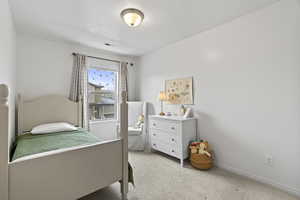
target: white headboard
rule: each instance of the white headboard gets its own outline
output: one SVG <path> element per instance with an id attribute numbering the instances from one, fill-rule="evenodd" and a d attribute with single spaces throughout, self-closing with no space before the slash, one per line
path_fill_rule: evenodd
<path id="1" fill-rule="evenodd" d="M 45 123 L 60 122 L 68 122 L 74 125 L 81 126 L 82 111 L 82 106 L 81 102 L 74 102 L 63 96 L 55 95 L 49 95 L 36 98 L 32 100 L 27 101 L 23 101 L 21 95 L 18 95 L 18 134 L 22 134 L 23 132 L 30 131 L 34 126 Z"/>

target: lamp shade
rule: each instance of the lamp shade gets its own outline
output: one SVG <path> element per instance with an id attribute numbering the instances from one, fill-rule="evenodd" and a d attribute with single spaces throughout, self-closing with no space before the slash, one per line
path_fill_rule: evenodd
<path id="1" fill-rule="evenodd" d="M 169 99 L 167 94 L 165 93 L 167 92 L 161 91 L 159 94 L 159 100 L 162 101 L 168 101 Z"/>

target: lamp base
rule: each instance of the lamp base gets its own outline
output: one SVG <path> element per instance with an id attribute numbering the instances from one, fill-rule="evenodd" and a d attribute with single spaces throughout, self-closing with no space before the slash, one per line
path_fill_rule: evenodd
<path id="1" fill-rule="evenodd" d="M 159 115 L 161 116 L 165 116 L 165 113 L 164 112 L 160 112 Z"/>

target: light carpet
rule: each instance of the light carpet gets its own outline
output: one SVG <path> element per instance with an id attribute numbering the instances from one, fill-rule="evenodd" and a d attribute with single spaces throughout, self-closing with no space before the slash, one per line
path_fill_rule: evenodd
<path id="1" fill-rule="evenodd" d="M 128 195 L 128 200 L 299 200 L 300 198 L 291 195 L 285 192 L 272 187 L 249 179 L 241 176 L 236 175 L 224 170 L 216 168 L 208 171 L 200 171 L 193 168 L 187 163 L 186 163 L 184 168 L 181 168 L 178 160 L 172 158 L 161 154 L 155 153 L 150 154 L 138 152 L 131 152 L 129 155 L 129 159 L 134 169 L 136 187 L 134 188 L 130 185 L 130 191 Z M 120 200 L 120 185 L 117 183 L 98 191 L 83 198 L 80 200 Z"/>

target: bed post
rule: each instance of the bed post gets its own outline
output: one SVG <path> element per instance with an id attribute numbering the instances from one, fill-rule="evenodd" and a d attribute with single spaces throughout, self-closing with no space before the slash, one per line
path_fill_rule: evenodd
<path id="1" fill-rule="evenodd" d="M 9 128 L 8 127 L 9 121 L 9 117 L 8 96 L 9 92 L 7 86 L 3 84 L 0 84 L 0 199 L 3 200 L 8 200 L 8 164 L 9 160 L 8 139 Z"/>
<path id="2" fill-rule="evenodd" d="M 122 196 L 122 200 L 126 200 L 127 199 L 128 187 L 128 113 L 127 96 L 127 92 L 123 91 L 122 90 L 121 96 L 122 94 L 122 99 L 120 107 L 120 130 L 122 141 L 122 146 L 123 144 L 122 150 L 123 156 L 123 171 L 121 188 Z"/>
<path id="3" fill-rule="evenodd" d="M 18 94 L 17 97 L 17 134 L 20 135 L 23 133 L 23 100 L 21 94 Z"/>

